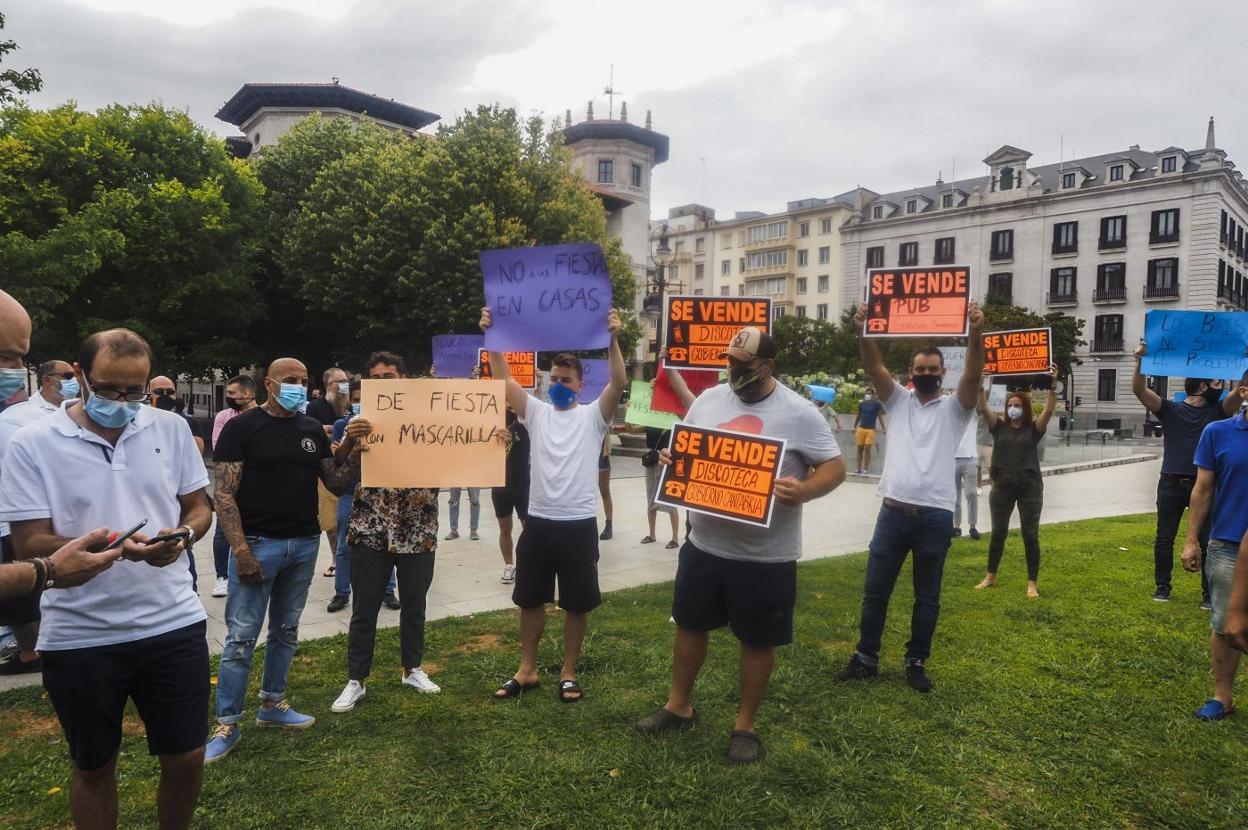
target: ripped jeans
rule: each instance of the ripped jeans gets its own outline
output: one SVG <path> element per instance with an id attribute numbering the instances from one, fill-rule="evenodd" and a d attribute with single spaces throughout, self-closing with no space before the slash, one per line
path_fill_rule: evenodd
<path id="1" fill-rule="evenodd" d="M 233 556 L 229 564 L 229 591 L 226 599 L 225 616 L 227 632 L 218 672 L 216 709 L 218 723 L 233 724 L 241 721 L 253 653 L 267 609 L 269 624 L 259 696 L 261 700 L 281 701 L 285 696 L 289 668 L 297 648 L 298 625 L 315 571 L 320 533 L 312 536 L 284 539 L 248 536 L 247 541 L 263 572 L 264 580 L 261 585 L 244 585 L 239 581 Z"/>

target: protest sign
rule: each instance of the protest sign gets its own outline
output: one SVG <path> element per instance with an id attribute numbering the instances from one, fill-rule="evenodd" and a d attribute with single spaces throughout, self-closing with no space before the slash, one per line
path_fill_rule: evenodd
<path id="1" fill-rule="evenodd" d="M 1248 346 L 1248 312 L 1215 312 L 1172 310 L 1152 310 L 1147 313 L 1145 321 L 1145 336 L 1146 352 L 1141 365 L 1142 373 L 1148 375 L 1226 379 L 1239 379 L 1248 368 L 1248 357 L 1244 354 Z"/>
<path id="2" fill-rule="evenodd" d="M 606 349 L 610 341 L 607 319 L 612 306 L 612 290 L 606 261 L 599 245 L 580 243 L 484 251 L 478 254 L 483 275 L 486 304 L 492 314 L 492 322 L 485 334 L 485 347 L 493 351 L 533 350 L 538 351 Z"/>
<path id="3" fill-rule="evenodd" d="M 682 416 L 686 413 L 688 408 L 681 403 L 669 381 L 665 369 L 665 364 L 660 361 L 654 384 L 652 395 L 652 407 L 657 411 L 673 413 Z M 719 384 L 719 373 L 685 369 L 678 371 L 690 392 L 696 397 L 709 388 Z"/>
<path id="4" fill-rule="evenodd" d="M 987 397 L 989 408 L 995 411 L 1003 411 L 1006 403 L 1007 387 L 1004 383 L 994 383 L 990 385 Z"/>
<path id="5" fill-rule="evenodd" d="M 679 423 L 673 427 L 671 444 L 672 464 L 664 466 L 655 502 L 763 527 L 769 526 L 774 505 L 773 486 L 783 458 L 785 440 Z"/>
<path id="6" fill-rule="evenodd" d="M 828 403 L 834 403 L 836 396 L 836 389 L 834 388 L 808 384 L 805 388 L 809 390 L 812 400 Z"/>
<path id="7" fill-rule="evenodd" d="M 433 362 L 436 378 L 471 378 L 473 369 L 479 365 L 478 354 L 484 343 L 484 336 L 480 334 L 472 335 L 434 335 L 432 344 Z"/>
<path id="8" fill-rule="evenodd" d="M 983 333 L 985 356 L 984 373 L 997 376 L 1016 375 L 1047 374 L 1053 362 L 1051 329 L 1046 327 Z"/>
<path id="9" fill-rule="evenodd" d="M 665 317 L 666 322 L 664 342 L 667 350 L 667 363 L 670 367 L 720 371 L 726 367 L 726 359 L 720 356 L 741 328 L 751 326 L 769 333 L 771 325 L 771 300 L 764 298 L 711 298 L 700 296 L 674 296 L 668 298 Z"/>
<path id="10" fill-rule="evenodd" d="M 535 389 L 537 376 L 536 361 L 536 352 L 505 352 L 504 356 L 512 379 L 525 389 Z M 490 368 L 490 352 L 482 348 L 478 353 L 479 364 L 482 378 L 493 378 Z"/>
<path id="11" fill-rule="evenodd" d="M 966 346 L 941 346 L 940 349 L 946 373 L 942 385 L 943 389 L 956 389 L 960 382 L 965 368 L 966 356 Z"/>
<path id="12" fill-rule="evenodd" d="M 863 336 L 882 337 L 944 336 L 949 337 L 966 336 L 969 331 L 968 311 L 971 289 L 970 269 L 965 266 L 947 266 L 936 268 L 871 269 L 868 273 L 866 302 L 867 310 L 863 331 Z"/>
<path id="13" fill-rule="evenodd" d="M 642 426 L 669 429 L 678 421 L 678 416 L 668 412 L 663 412 L 652 409 L 652 392 L 650 384 L 645 381 L 631 381 L 630 396 L 625 417 L 626 423 Z"/>
<path id="14" fill-rule="evenodd" d="M 361 484 L 366 487 L 401 487 L 504 486 L 506 446 L 497 439 L 505 424 L 505 383 L 498 381 L 451 379 L 415 379 L 411 380 L 363 380 L 361 386 L 361 417 L 369 422 L 373 430 L 365 440 L 367 451 L 362 454 Z"/>
<path id="15" fill-rule="evenodd" d="M 590 403 L 598 399 L 610 378 L 610 370 L 609 359 L 582 359 L 583 387 L 577 399 L 582 403 Z"/>

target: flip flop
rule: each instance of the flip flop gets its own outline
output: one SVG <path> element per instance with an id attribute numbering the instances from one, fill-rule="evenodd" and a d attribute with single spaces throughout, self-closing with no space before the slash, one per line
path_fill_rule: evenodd
<path id="1" fill-rule="evenodd" d="M 670 540 L 665 546 L 666 549 L 676 549 L 679 547 L 679 543 L 675 540 Z"/>
<path id="2" fill-rule="evenodd" d="M 535 681 L 528 684 L 522 684 L 513 677 L 500 686 L 492 696 L 496 700 L 502 700 L 520 697 L 525 692 L 531 691 L 540 687 L 540 681 Z M 498 693 L 503 691 L 503 695 Z"/>
<path id="3" fill-rule="evenodd" d="M 560 681 L 558 694 L 561 702 L 566 703 L 573 703 L 580 702 L 584 697 L 584 693 L 577 680 L 573 679 L 570 680 L 566 679 Z M 568 695 L 576 695 L 571 697 Z"/>
<path id="4" fill-rule="evenodd" d="M 650 544 L 656 542 L 655 536 L 647 535 L 640 540 L 640 544 Z"/>

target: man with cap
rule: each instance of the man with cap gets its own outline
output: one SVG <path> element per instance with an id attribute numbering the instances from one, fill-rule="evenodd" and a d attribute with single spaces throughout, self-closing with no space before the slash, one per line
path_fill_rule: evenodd
<path id="1" fill-rule="evenodd" d="M 697 426 L 751 433 L 787 441 L 774 491 L 776 502 L 769 527 L 761 527 L 689 510 L 690 532 L 679 553 L 672 614 L 676 623 L 671 690 L 664 706 L 635 725 L 642 734 L 656 734 L 693 725 L 698 717 L 692 704 L 693 686 L 707 654 L 710 631 L 727 625 L 740 642 L 740 704 L 726 759 L 735 765 L 757 762 L 762 751 L 754 720 L 772 674 L 775 647 L 792 643 L 797 584 L 796 563 L 802 554 L 801 504 L 824 495 L 843 482 L 847 469 L 829 424 L 811 402 L 774 379 L 776 347 L 771 336 L 753 327 L 740 330 L 722 357 L 727 358 L 729 382 L 704 391 L 691 405 L 684 422 Z M 660 450 L 660 463 L 671 464 L 670 451 Z"/>

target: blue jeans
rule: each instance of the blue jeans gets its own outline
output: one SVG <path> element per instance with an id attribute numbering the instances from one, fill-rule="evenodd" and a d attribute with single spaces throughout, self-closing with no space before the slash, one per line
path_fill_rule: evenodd
<path id="1" fill-rule="evenodd" d="M 229 567 L 229 587 L 225 610 L 227 634 L 218 672 L 217 699 L 217 719 L 222 725 L 241 722 L 245 695 L 255 644 L 268 609 L 269 623 L 260 693 L 260 700 L 281 701 L 285 696 L 289 668 L 297 647 L 298 626 L 315 570 L 320 533 L 311 536 L 282 539 L 262 537 L 246 537 L 252 552 L 262 569 L 264 577 L 262 585 L 246 585 L 239 581 L 233 557 Z"/>
<path id="2" fill-rule="evenodd" d="M 908 554 L 912 552 L 914 603 L 911 618 L 911 637 L 906 646 L 906 658 L 911 659 L 926 659 L 930 656 L 931 644 L 938 618 L 943 567 L 952 538 L 952 511 L 936 508 L 922 507 L 912 510 L 881 506 L 870 545 L 860 624 L 860 638 L 856 651 L 870 662 L 878 660 L 889 601 L 902 566 Z"/>
<path id="3" fill-rule="evenodd" d="M 213 540 L 214 565 L 216 577 L 221 578 L 228 578 L 229 564 L 231 557 L 229 544 L 225 537 L 221 524 L 217 522 Z"/>
<path id="4" fill-rule="evenodd" d="M 451 530 L 457 531 L 459 516 L 461 490 L 467 489 L 470 505 L 470 530 L 475 531 L 479 529 L 480 507 L 480 488 L 476 487 L 462 488 L 450 488 L 448 501 L 449 505 L 449 522 Z"/>
<path id="5" fill-rule="evenodd" d="M 336 595 L 347 596 L 351 595 L 351 562 L 350 549 L 346 541 L 347 529 L 354 502 L 353 493 L 339 497 L 337 513 L 337 537 L 334 558 L 335 571 L 334 578 Z M 395 593 L 397 586 L 396 571 L 392 567 L 385 593 Z"/>

